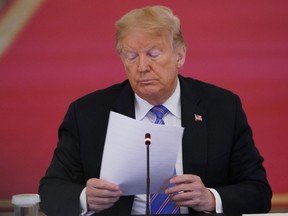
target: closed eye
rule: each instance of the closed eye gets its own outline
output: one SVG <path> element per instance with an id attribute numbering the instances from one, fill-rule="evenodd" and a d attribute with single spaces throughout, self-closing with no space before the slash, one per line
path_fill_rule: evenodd
<path id="1" fill-rule="evenodd" d="M 161 52 L 159 49 L 153 49 L 147 52 L 147 56 L 154 58 L 156 58 L 160 56 Z"/>
<path id="2" fill-rule="evenodd" d="M 133 52 L 129 52 L 125 54 L 125 58 L 129 61 L 132 61 L 136 59 L 138 55 L 138 54 Z"/>

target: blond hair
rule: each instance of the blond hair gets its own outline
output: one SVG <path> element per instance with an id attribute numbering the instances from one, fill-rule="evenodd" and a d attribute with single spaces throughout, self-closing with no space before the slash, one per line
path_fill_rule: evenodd
<path id="1" fill-rule="evenodd" d="M 178 17 L 174 15 L 171 9 L 167 7 L 163 6 L 151 6 L 142 8 L 138 9 L 134 9 L 126 14 L 115 23 L 116 31 L 116 51 L 120 54 L 122 50 L 122 46 L 121 41 L 126 34 L 132 32 L 136 29 L 140 29 L 144 32 L 148 34 L 155 34 L 162 35 L 166 33 L 170 34 L 173 38 L 172 45 L 174 49 L 183 46 L 186 48 L 185 42 L 181 32 L 180 21 Z"/>

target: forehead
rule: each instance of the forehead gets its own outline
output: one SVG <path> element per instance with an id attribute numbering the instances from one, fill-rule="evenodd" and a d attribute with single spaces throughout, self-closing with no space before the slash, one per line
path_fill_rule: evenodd
<path id="1" fill-rule="evenodd" d="M 130 50 L 141 51 L 153 48 L 158 48 L 163 49 L 172 48 L 172 42 L 171 37 L 168 36 L 168 34 L 162 33 L 148 33 L 141 31 L 130 31 L 123 36 L 121 42 L 122 46 L 122 50 Z"/>

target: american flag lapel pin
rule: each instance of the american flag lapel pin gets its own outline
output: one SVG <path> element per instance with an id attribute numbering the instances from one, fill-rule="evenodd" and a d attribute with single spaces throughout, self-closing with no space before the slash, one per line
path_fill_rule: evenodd
<path id="1" fill-rule="evenodd" d="M 202 116 L 198 114 L 194 114 L 195 120 L 195 122 L 199 121 L 203 121 Z"/>

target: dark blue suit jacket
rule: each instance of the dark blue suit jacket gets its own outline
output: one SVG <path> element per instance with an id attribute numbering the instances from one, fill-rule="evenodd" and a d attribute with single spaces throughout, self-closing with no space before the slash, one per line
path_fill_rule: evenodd
<path id="1" fill-rule="evenodd" d="M 184 173 L 200 176 L 206 187 L 216 188 L 221 197 L 225 213 L 252 213 L 269 212 L 271 205 L 271 190 L 266 177 L 266 172 L 262 165 L 263 159 L 254 144 L 252 134 L 238 96 L 224 89 L 196 80 L 179 76 L 181 91 L 181 105 L 182 125 L 185 129 L 183 137 L 183 165 Z M 89 178 L 99 178 L 103 150 L 109 114 L 111 110 L 135 119 L 134 100 L 134 93 L 128 81 L 121 83 L 85 96 L 72 103 L 69 108 L 64 120 L 59 129 L 59 141 L 51 163 L 45 175 L 41 180 L 39 190 L 41 198 L 41 208 L 48 216 L 59 215 L 79 215 L 79 196 Z M 101 213 L 101 215 L 130 215 L 133 201 L 133 196 L 122 197 L 113 207 Z M 195 121 L 195 114 L 202 116 L 202 121 Z M 191 214 L 193 209 L 188 209 Z"/>

